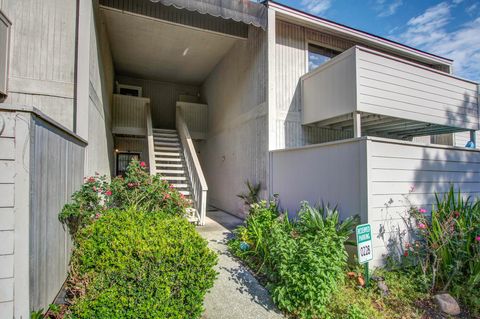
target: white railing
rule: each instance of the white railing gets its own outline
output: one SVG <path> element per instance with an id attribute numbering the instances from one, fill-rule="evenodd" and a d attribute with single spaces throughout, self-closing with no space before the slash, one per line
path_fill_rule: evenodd
<path id="1" fill-rule="evenodd" d="M 194 145 L 187 126 L 185 122 L 181 108 L 177 106 L 176 113 L 176 127 L 182 144 L 186 168 L 190 177 L 191 187 L 191 197 L 193 200 L 200 226 L 201 225 L 205 225 L 206 213 L 206 204 L 208 187 L 202 170 L 198 158 Z"/>
<path id="2" fill-rule="evenodd" d="M 146 106 L 146 119 L 147 141 L 148 148 L 149 164 L 149 168 L 151 176 L 156 174 L 156 167 L 154 151 L 153 125 L 152 124 L 151 109 L 150 104 L 149 102 Z"/>

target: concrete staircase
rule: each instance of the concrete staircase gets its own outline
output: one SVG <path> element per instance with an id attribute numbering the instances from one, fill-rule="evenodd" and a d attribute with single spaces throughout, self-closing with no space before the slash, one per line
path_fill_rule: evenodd
<path id="1" fill-rule="evenodd" d="M 187 198 L 191 197 L 190 181 L 184 160 L 182 146 L 178 134 L 176 130 L 162 129 L 153 129 L 154 153 L 156 173 L 161 175 L 162 179 L 166 180 L 171 184 L 182 194 Z"/>

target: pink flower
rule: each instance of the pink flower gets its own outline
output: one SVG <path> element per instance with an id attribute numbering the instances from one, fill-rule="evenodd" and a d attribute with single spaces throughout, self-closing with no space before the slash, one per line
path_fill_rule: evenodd
<path id="1" fill-rule="evenodd" d="M 173 184 L 170 184 L 169 187 L 171 189 L 175 188 Z"/>
<path id="2" fill-rule="evenodd" d="M 480 235 L 476 236 L 475 240 L 478 242 L 480 242 Z"/>
<path id="3" fill-rule="evenodd" d="M 146 163 L 143 161 L 141 162 L 140 163 L 141 168 L 142 167 L 146 167 Z"/>
<path id="4" fill-rule="evenodd" d="M 91 183 L 95 182 L 95 178 L 93 177 L 89 177 L 87 181 L 87 182 Z"/>
<path id="5" fill-rule="evenodd" d="M 130 188 L 131 188 L 135 186 L 135 184 L 131 182 L 130 182 L 126 185 Z"/>
<path id="6" fill-rule="evenodd" d="M 427 213 L 427 210 L 423 208 L 420 208 L 418 211 L 423 214 Z"/>
<path id="7" fill-rule="evenodd" d="M 101 214 L 100 213 L 96 213 L 95 215 L 95 219 L 99 219 L 101 216 Z"/>
<path id="8" fill-rule="evenodd" d="M 425 224 L 421 223 L 417 226 L 421 229 L 426 229 L 427 227 Z"/>
<path id="9" fill-rule="evenodd" d="M 96 186 L 93 186 L 92 190 L 93 188 L 93 192 L 94 190 L 96 193 L 97 189 Z"/>
<path id="10" fill-rule="evenodd" d="M 106 196 L 111 196 L 112 195 L 112 191 L 111 190 L 107 190 L 105 193 Z"/>
<path id="11" fill-rule="evenodd" d="M 170 197 L 170 194 L 166 194 L 164 198 L 165 199 L 170 199 L 171 195 Z"/>

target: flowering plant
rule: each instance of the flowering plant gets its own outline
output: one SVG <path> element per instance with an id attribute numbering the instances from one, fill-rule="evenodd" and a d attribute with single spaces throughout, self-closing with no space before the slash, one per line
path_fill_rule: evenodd
<path id="1" fill-rule="evenodd" d="M 84 179 L 84 183 L 79 190 L 72 195 L 72 202 L 64 206 L 59 216 L 60 221 L 68 226 L 72 236 L 75 236 L 79 229 L 100 218 L 106 209 L 117 208 L 124 209 L 128 207 L 132 207 L 145 211 L 152 212 L 161 210 L 170 214 L 175 215 L 185 216 L 187 208 L 190 204 L 188 200 L 165 180 L 163 180 L 159 175 L 151 176 L 145 163 L 134 160 L 129 164 L 125 176 L 114 177 L 110 182 L 106 176 L 101 176 L 98 174 Z"/>

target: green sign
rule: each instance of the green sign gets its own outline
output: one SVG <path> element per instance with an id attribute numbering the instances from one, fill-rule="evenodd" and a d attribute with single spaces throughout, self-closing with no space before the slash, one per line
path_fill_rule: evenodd
<path id="1" fill-rule="evenodd" d="M 373 252 L 372 239 L 371 228 L 370 224 L 363 224 L 356 227 L 357 250 L 358 260 L 361 265 L 368 262 L 373 259 Z"/>

